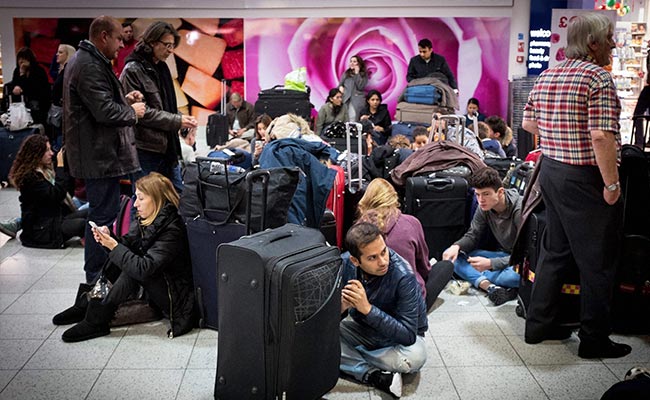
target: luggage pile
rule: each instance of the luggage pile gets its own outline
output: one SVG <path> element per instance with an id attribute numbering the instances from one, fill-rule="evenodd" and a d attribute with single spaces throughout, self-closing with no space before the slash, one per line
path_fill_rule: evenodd
<path id="1" fill-rule="evenodd" d="M 399 122 L 393 126 L 393 134 L 402 134 L 408 137 L 412 140 L 412 131 L 417 126 L 429 126 L 433 113 L 448 114 L 453 114 L 458 107 L 457 98 L 451 87 L 440 79 L 434 78 L 421 78 L 410 81 L 397 106 L 395 117 Z"/>

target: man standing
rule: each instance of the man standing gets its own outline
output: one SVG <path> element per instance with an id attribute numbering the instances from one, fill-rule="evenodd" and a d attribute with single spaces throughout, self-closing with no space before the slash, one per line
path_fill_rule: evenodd
<path id="1" fill-rule="evenodd" d="M 345 319 L 340 323 L 341 341 L 341 371 L 357 380 L 371 385 L 396 397 L 400 397 L 402 386 L 401 373 L 413 373 L 419 371 L 427 360 L 424 335 L 428 327 L 425 301 L 412 269 L 404 259 L 388 248 L 378 227 L 369 223 L 359 223 L 350 228 L 346 236 L 346 245 L 350 252 L 343 255 L 343 268 L 342 313 L 348 311 L 352 318 Z"/>
<path id="2" fill-rule="evenodd" d="M 559 307 L 558 301 L 565 271 L 576 264 L 580 272 L 581 316 L 579 356 L 583 358 L 619 358 L 631 352 L 630 346 L 609 340 L 611 298 L 617 263 L 617 251 L 620 247 L 622 212 L 617 162 L 620 156 L 619 116 L 621 108 L 614 83 L 610 74 L 602 68 L 610 62 L 611 50 L 615 45 L 613 38 L 614 24 L 603 14 L 591 13 L 576 17 L 568 27 L 566 55 L 567 60 L 541 74 L 534 86 L 524 110 L 523 128 L 540 137 L 540 146 L 544 155 L 540 168 L 539 180 L 547 213 L 547 226 L 542 238 L 542 247 L 526 322 L 525 341 L 532 344 L 545 340 L 567 338 L 571 331 L 561 331 L 554 323 Z"/>
<path id="3" fill-rule="evenodd" d="M 456 80 L 444 57 L 440 55 L 433 53 L 432 48 L 432 42 L 426 38 L 419 41 L 418 44 L 419 55 L 412 57 L 409 63 L 406 78 L 408 83 L 414 79 L 429 77 L 435 73 L 439 73 L 445 76 L 449 85 L 454 91 L 458 92 L 458 88 Z"/>
<path id="4" fill-rule="evenodd" d="M 110 226 L 118 214 L 120 190 L 119 178 L 140 170 L 136 152 L 133 127 L 144 114 L 146 106 L 141 101 L 142 93 L 135 91 L 124 96 L 121 85 L 110 66 L 122 46 L 122 26 L 112 17 L 102 16 L 95 19 L 90 26 L 90 38 L 81 42 L 78 51 L 67 64 L 64 81 L 63 106 L 64 110 L 63 123 L 66 161 L 72 177 L 85 179 L 87 197 L 90 209 L 88 219 L 100 226 Z M 94 239 L 88 223 L 85 234 L 85 268 L 87 281 L 92 282 L 99 273 L 107 257 L 105 251 Z"/>
<path id="5" fill-rule="evenodd" d="M 230 101 L 227 106 L 227 113 L 230 130 L 230 138 L 242 138 L 250 141 L 254 135 L 255 114 L 254 107 L 251 103 L 245 101 L 238 92 L 231 93 Z"/>

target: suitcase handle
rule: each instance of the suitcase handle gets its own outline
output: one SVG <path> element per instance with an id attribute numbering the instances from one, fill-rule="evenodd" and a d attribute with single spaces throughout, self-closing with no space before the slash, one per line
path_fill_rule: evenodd
<path id="1" fill-rule="evenodd" d="M 426 190 L 429 191 L 442 192 L 450 190 L 454 185 L 454 180 L 447 178 L 432 178 L 426 180 L 425 185 Z"/>
<path id="2" fill-rule="evenodd" d="M 262 207 L 263 209 L 261 214 L 260 231 L 264 230 L 266 226 L 266 220 L 268 193 L 268 186 L 270 178 L 270 172 L 267 170 L 255 170 L 248 173 L 247 174 L 245 179 L 248 193 L 246 208 L 246 231 L 249 236 L 252 232 L 251 225 L 253 189 L 254 182 L 259 179 L 262 185 Z"/>

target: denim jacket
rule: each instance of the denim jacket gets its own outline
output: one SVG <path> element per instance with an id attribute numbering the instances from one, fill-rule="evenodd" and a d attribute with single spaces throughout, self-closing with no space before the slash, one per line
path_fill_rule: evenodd
<path id="1" fill-rule="evenodd" d="M 349 252 L 343 253 L 343 283 L 346 284 L 348 280 L 357 279 L 362 283 L 366 291 L 367 298 L 372 305 L 369 315 L 364 315 L 353 308 L 349 309 L 350 315 L 357 323 L 371 327 L 379 334 L 393 343 L 408 346 L 415 343 L 417 335 L 423 336 L 428 328 L 425 302 L 422 296 L 421 289 L 412 270 L 406 261 L 394 251 L 389 249 L 390 261 L 387 273 L 382 276 L 373 276 L 369 278 L 364 278 L 361 269 L 354 266 L 350 260 Z"/>

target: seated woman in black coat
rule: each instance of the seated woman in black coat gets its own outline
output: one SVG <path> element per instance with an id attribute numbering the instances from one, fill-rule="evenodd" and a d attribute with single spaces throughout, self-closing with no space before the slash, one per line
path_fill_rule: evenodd
<path id="1" fill-rule="evenodd" d="M 136 181 L 136 207 L 139 216 L 132 222 L 129 232 L 119 240 L 112 237 L 107 226 L 93 227 L 94 239 L 110 252 L 103 273 L 92 289 L 84 285 L 80 289 L 74 306 L 55 316 L 52 323 L 59 325 L 80 322 L 64 332 L 61 339 L 65 342 L 78 342 L 110 334 L 110 323 L 117 307 L 143 288 L 151 305 L 157 307 L 170 321 L 171 328 L 166 334 L 171 338 L 190 332 L 195 324 L 193 284 L 188 243 L 185 227 L 177 210 L 179 197 L 170 180 L 159 173 L 152 172 Z M 107 280 L 114 283 L 106 295 L 97 290 Z M 84 289 L 89 292 L 87 297 Z"/>
<path id="2" fill-rule="evenodd" d="M 378 145 L 382 145 L 386 143 L 391 134 L 391 130 L 392 124 L 388 109 L 386 104 L 382 104 L 382 97 L 380 92 L 374 89 L 369 91 L 366 97 L 366 105 L 361 112 L 360 121 L 364 126 L 364 132 L 368 131 L 372 133 L 372 138 Z"/>
<path id="3" fill-rule="evenodd" d="M 75 236 L 83 237 L 85 222 L 88 210 L 78 211 L 73 211 L 72 198 L 66 190 L 62 170 L 62 160 L 61 167 L 54 169 L 52 159 L 53 155 L 48 138 L 43 135 L 30 135 L 22 144 L 17 154 L 9 174 L 10 179 L 15 187 L 20 190 L 20 198 L 22 223 L 22 233 L 19 238 L 25 247 L 50 248 L 59 248 L 64 247 L 66 241 Z"/>

